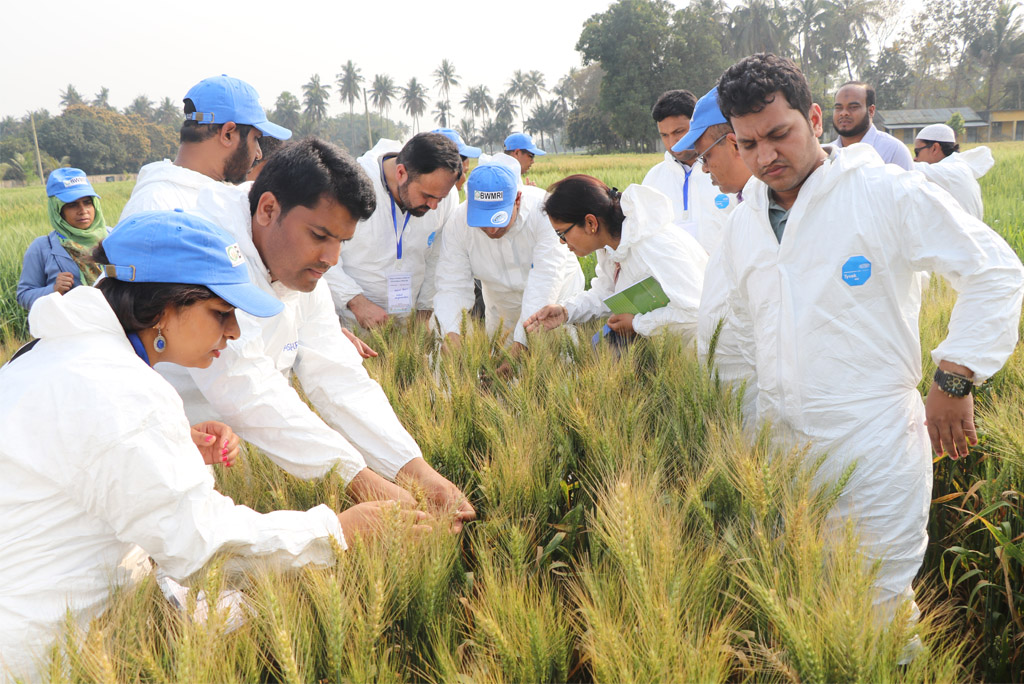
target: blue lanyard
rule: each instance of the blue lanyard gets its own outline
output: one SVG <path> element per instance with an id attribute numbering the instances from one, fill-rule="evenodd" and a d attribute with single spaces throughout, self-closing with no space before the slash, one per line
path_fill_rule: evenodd
<path id="1" fill-rule="evenodd" d="M 134 332 L 126 334 L 136 354 L 148 365 L 150 365 L 149 358 L 144 346 L 139 336 Z"/>
<path id="2" fill-rule="evenodd" d="M 405 230 L 411 217 L 411 213 L 406 213 L 406 214 L 401 233 L 399 233 L 397 225 L 396 207 L 394 199 L 388 192 L 391 203 L 391 210 L 396 241 L 397 260 L 402 260 L 402 242 Z"/>
<path id="3" fill-rule="evenodd" d="M 688 211 L 688 187 L 690 176 L 693 170 L 692 167 L 686 167 L 684 164 L 684 173 L 685 177 L 684 184 L 684 194 L 683 198 L 684 202 L 684 211 Z"/>

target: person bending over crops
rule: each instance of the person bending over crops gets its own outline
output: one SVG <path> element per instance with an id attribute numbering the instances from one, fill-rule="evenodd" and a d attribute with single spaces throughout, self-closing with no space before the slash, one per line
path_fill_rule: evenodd
<path id="1" fill-rule="evenodd" d="M 52 232 L 33 241 L 24 255 L 22 271 L 17 288 L 16 299 L 23 308 L 30 310 L 34 302 L 42 296 L 55 292 L 62 294 L 81 284 L 92 285 L 99 273 L 99 269 L 92 259 L 91 251 L 108 232 L 99 198 L 82 170 L 74 168 L 62 168 L 52 171 L 47 180 L 48 210 Z"/>
<path id="2" fill-rule="evenodd" d="M 830 516 L 838 526 L 852 521 L 866 557 L 878 562 L 875 603 L 880 617 L 891 620 L 899 606 L 913 598 L 912 582 L 925 555 L 932 474 L 929 438 L 934 452 L 960 458 L 977 442 L 971 389 L 998 371 L 1015 347 L 1024 289 L 1024 267 L 1005 241 L 922 176 L 882 162 L 875 150 L 865 145 L 821 147 L 822 114 L 800 69 L 788 59 L 760 52 L 728 68 L 718 83 L 718 103 L 734 129 L 741 158 L 756 178 L 747 183 L 720 249 L 729 308 L 751 338 L 746 361 L 757 371 L 757 419 L 769 421 L 782 445 L 811 445 L 810 463 L 825 455 L 817 476 L 823 483 L 850 477 Z M 920 271 L 933 271 L 949 279 L 958 294 L 946 338 L 931 354 L 938 367 L 924 405 L 917 387 L 922 376 L 919 328 Z"/>
<path id="3" fill-rule="evenodd" d="M 342 243 L 350 239 L 377 207 L 373 185 L 359 164 L 336 146 L 312 137 L 285 146 L 270 159 L 248 192 L 222 184 L 202 190 L 196 209 L 230 232 L 240 246 L 239 258 L 247 261 L 258 286 L 284 303 L 284 314 L 268 321 L 240 313 L 241 340 L 231 342 L 210 368 L 181 369 L 168 364 L 158 367 L 179 391 L 189 415 L 198 421 L 214 419 L 230 423 L 244 439 L 263 450 L 270 459 L 296 477 L 314 479 L 334 470 L 346 482 L 349 494 L 358 501 L 392 498 L 414 503 L 413 495 L 392 481 L 407 482 L 451 518 L 456 531 L 476 513 L 460 490 L 427 464 L 418 445 L 401 424 L 383 390 L 366 372 L 356 346 L 342 336 L 342 329 L 323 275 L 337 263 Z M 289 383 L 294 373 L 316 413 Z"/>
<path id="4" fill-rule="evenodd" d="M 696 336 L 698 308 L 707 255 L 694 238 L 672 226 L 672 204 L 659 190 L 632 184 L 622 193 L 589 175 L 572 175 L 554 184 L 544 204 L 544 210 L 557 236 L 578 258 L 597 252 L 596 276 L 588 289 L 562 305 L 547 305 L 524 321 L 527 332 L 554 328 L 567 322 L 581 322 L 611 313 L 604 299 L 650 277 L 655 279 L 668 297 L 668 304 L 644 313 L 617 313 L 608 318 L 607 328 L 619 336 L 650 335 L 665 330 L 680 334 L 688 345 Z"/>
<path id="5" fill-rule="evenodd" d="M 252 284 L 238 246 L 230 236 L 206 220 L 181 212 L 144 212 L 123 223 L 92 253 L 107 275 L 96 285 L 38 299 L 28 319 L 38 343 L 16 355 L 0 372 L 0 549 L 0 679 L 40 679 L 39 665 L 69 615 L 81 628 L 106 608 L 114 585 L 137 579 L 150 571 L 150 563 L 128 565 L 129 558 L 152 558 L 166 575 L 181 579 L 200 569 L 217 551 L 235 554 L 232 565 L 256 558 L 285 568 L 333 563 L 332 539 L 344 549 L 347 535 L 373 532 L 383 511 L 397 503 L 367 502 L 337 514 L 327 507 L 260 514 L 215 492 L 213 479 L 190 438 L 189 425 L 174 389 L 150 367 L 158 360 L 198 368 L 207 367 L 239 333 L 235 306 L 254 316 L 272 316 L 281 311 L 281 303 Z M 214 448 L 236 441 L 229 427 L 206 425 L 219 439 Z M 424 520 L 427 514 L 406 510 L 413 522 Z"/>
<path id="6" fill-rule="evenodd" d="M 991 150 L 986 146 L 979 146 L 961 153 L 953 129 L 945 124 L 932 124 L 922 129 L 915 138 L 915 161 L 913 169 L 922 173 L 931 181 L 948 191 L 966 211 L 979 220 L 983 219 L 984 212 L 981 191 L 978 180 L 995 165 Z"/>

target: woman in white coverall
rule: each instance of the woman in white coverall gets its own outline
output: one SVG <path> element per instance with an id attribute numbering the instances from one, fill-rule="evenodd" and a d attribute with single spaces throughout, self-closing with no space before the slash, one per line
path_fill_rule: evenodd
<path id="1" fill-rule="evenodd" d="M 238 331 L 234 306 L 260 317 L 278 314 L 282 304 L 251 284 L 244 259 L 228 234 L 205 220 L 180 211 L 139 213 L 120 225 L 93 254 L 107 276 L 94 288 L 75 288 L 63 296 L 53 294 L 38 299 L 29 316 L 30 328 L 38 343 L 14 357 L 0 372 L 0 549 L 0 681 L 40 677 L 39 666 L 69 612 L 81 627 L 107 607 L 112 585 L 130 581 L 149 568 L 126 571 L 118 564 L 141 549 L 171 578 L 184 578 L 199 569 L 218 551 L 253 557 L 285 567 L 332 563 L 331 537 L 344 547 L 346 533 L 372 528 L 382 503 L 357 505 L 338 516 L 324 505 L 305 512 L 283 511 L 262 515 L 219 494 L 193 442 L 178 394 L 150 366 L 158 360 L 196 367 L 207 367 Z M 219 435 L 233 437 L 225 427 Z"/>
<path id="2" fill-rule="evenodd" d="M 649 336 L 665 329 L 680 334 L 688 345 L 694 339 L 697 328 L 697 315 L 707 255 L 695 239 L 672 224 L 672 204 L 662 193 L 644 186 L 630 185 L 623 194 L 588 175 L 573 175 L 560 181 L 551 187 L 544 209 L 558 237 L 580 258 L 597 251 L 596 275 L 589 290 L 580 293 L 564 305 L 544 306 L 525 321 L 525 329 L 530 332 L 543 328 L 549 330 L 565 323 L 586 321 L 609 313 L 605 299 L 651 276 L 658 281 L 669 300 L 668 305 L 643 314 L 615 314 L 608 319 L 607 327 L 622 336 L 637 334 Z"/>

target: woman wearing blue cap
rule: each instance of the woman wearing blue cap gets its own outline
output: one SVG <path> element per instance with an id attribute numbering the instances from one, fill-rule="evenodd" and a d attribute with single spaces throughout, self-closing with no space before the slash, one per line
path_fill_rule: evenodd
<path id="1" fill-rule="evenodd" d="M 76 168 L 61 168 L 52 171 L 47 180 L 48 210 L 52 232 L 33 241 L 24 256 L 22 273 L 18 284 L 16 296 L 18 303 L 28 311 L 39 297 L 53 292 L 64 293 L 81 284 L 92 285 L 100 271 L 91 257 L 91 251 L 108 233 L 100 200 L 83 171 Z"/>
<path id="2" fill-rule="evenodd" d="M 333 563 L 332 537 L 344 548 L 346 533 L 374 530 L 383 502 L 357 505 L 338 515 L 323 505 L 305 512 L 287 511 L 259 514 L 214 491 L 214 481 L 190 437 L 189 426 L 176 391 L 150 366 L 159 361 L 205 368 L 239 332 L 234 307 L 261 318 L 278 314 L 282 303 L 253 285 L 239 247 L 226 233 L 206 220 L 180 211 L 139 213 L 119 225 L 93 253 L 105 276 L 96 285 L 38 299 L 28 317 L 37 344 L 20 352 L 0 371 L 0 601 L 0 678 L 39 678 L 41 661 L 69 614 L 82 627 L 106 608 L 112 585 L 132 581 L 149 567 L 126 570 L 128 557 L 151 557 L 170 578 L 184 578 L 199 569 L 218 551 L 288 567 Z M 408 511 L 409 516 L 420 520 L 426 515 Z"/>

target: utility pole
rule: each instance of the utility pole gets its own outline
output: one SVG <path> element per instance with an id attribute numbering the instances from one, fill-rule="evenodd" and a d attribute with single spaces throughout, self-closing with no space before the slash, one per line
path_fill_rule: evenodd
<path id="1" fill-rule="evenodd" d="M 37 168 L 41 184 L 45 186 L 45 181 L 42 170 L 40 153 L 38 143 L 35 124 L 34 123 L 34 113 L 30 113 L 30 118 L 33 135 Z"/>
<path id="2" fill-rule="evenodd" d="M 372 149 L 373 145 L 369 113 L 368 109 L 367 96 L 366 90 L 364 87 L 362 90 L 364 102 L 364 108 L 365 116 L 367 127 L 368 145 L 368 149 Z"/>

